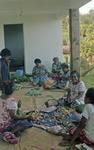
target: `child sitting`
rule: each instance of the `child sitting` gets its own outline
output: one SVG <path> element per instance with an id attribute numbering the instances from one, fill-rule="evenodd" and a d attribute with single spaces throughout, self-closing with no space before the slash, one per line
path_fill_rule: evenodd
<path id="1" fill-rule="evenodd" d="M 94 88 L 89 88 L 86 93 L 85 98 L 85 106 L 83 111 L 81 120 L 77 128 L 75 128 L 71 130 L 70 131 L 70 136 L 68 136 L 72 139 L 71 142 L 70 150 L 73 150 L 73 144 L 75 140 L 79 138 L 81 142 L 86 144 L 89 145 L 94 145 Z M 64 142 L 63 144 L 63 140 L 62 143 L 59 144 L 63 146 Z"/>

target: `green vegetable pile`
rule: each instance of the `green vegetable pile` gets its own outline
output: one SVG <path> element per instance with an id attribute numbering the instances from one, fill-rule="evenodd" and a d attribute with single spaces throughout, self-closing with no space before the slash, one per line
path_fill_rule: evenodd
<path id="1" fill-rule="evenodd" d="M 26 74 L 21 77 L 16 76 L 15 72 L 14 74 L 11 74 L 11 80 L 15 82 L 15 83 L 19 83 L 20 84 L 22 82 L 29 82 L 30 80 L 31 75 L 28 75 Z"/>

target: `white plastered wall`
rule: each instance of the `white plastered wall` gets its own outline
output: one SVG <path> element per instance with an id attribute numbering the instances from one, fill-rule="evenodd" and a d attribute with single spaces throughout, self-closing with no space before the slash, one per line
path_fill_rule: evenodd
<path id="1" fill-rule="evenodd" d="M 6 24 L 23 24 L 24 40 L 24 45 L 25 63 L 25 67 L 26 73 L 31 73 L 32 69 L 33 65 L 34 67 L 34 63 L 33 63 L 35 58 L 39 58 L 42 60 L 43 64 L 47 66 L 47 68 L 51 69 L 51 66 L 53 57 L 58 56 L 62 61 L 62 40 L 61 25 L 61 21 L 57 19 L 54 15 L 32 15 L 30 16 L 16 16 L 10 17 L 8 16 L 1 18 L 0 31 L 0 49 L 4 48 L 4 36 L 3 25 Z"/>
<path id="2" fill-rule="evenodd" d="M 34 64 L 34 62 L 33 64 L 35 58 L 40 58 L 42 60 L 43 64 L 47 66 L 47 68 L 51 69 L 51 66 L 53 57 L 58 56 L 61 60 L 62 58 L 62 44 L 61 29 L 61 24 L 60 20 L 56 20 L 55 18 L 51 17 L 43 17 L 39 16 L 41 17 L 31 18 L 33 19 L 29 22 L 24 23 L 24 32 L 25 50 L 25 58 L 26 72 L 31 72 L 32 68 Z"/>

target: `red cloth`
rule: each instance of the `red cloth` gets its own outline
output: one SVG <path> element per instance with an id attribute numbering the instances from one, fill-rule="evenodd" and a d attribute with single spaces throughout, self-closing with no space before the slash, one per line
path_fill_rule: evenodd
<path id="1" fill-rule="evenodd" d="M 80 133 L 80 137 L 79 137 L 81 142 L 86 144 L 89 145 L 94 145 L 94 141 L 88 138 L 84 130 L 83 129 Z M 70 129 L 69 133 L 71 134 L 69 135 L 74 135 L 75 132 L 77 128 L 76 127 L 71 129 Z"/>
<path id="2" fill-rule="evenodd" d="M 58 75 L 53 75 L 52 79 L 56 81 L 60 80 L 60 76 Z"/>

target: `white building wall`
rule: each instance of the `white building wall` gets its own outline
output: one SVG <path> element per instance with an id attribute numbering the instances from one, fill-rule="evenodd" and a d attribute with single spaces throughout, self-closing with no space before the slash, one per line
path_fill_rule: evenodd
<path id="1" fill-rule="evenodd" d="M 47 65 L 48 68 L 51 68 L 52 61 L 53 57 L 58 56 L 61 60 L 62 58 L 62 43 L 60 25 L 60 21 L 52 18 L 45 18 L 39 17 L 41 18 L 36 18 L 31 20 L 31 22 L 24 23 L 24 31 L 25 47 L 26 51 L 25 52 L 26 72 L 31 72 L 32 68 L 32 66 L 35 64 L 33 63 L 35 58 L 40 58 L 42 60 L 43 64 Z"/>
<path id="2" fill-rule="evenodd" d="M 16 17 L 8 17 L 1 19 L 0 32 L 0 49 L 4 48 L 4 37 L 3 28 L 3 24 L 16 24 L 23 23 L 24 39 L 24 43 L 25 63 L 25 67 L 26 73 L 31 73 L 32 69 L 32 68 L 34 65 L 34 60 L 35 58 L 39 58 L 42 60 L 43 64 L 47 66 L 49 68 L 51 68 L 52 61 L 53 57 L 58 56 L 61 60 L 62 58 L 62 40 L 61 25 L 61 21 L 56 19 L 56 17 L 52 15 L 53 16 L 49 15 L 48 16 L 46 15 L 39 16 L 33 15 L 35 16 L 24 17 L 24 16 L 20 18 L 15 16 Z"/>

